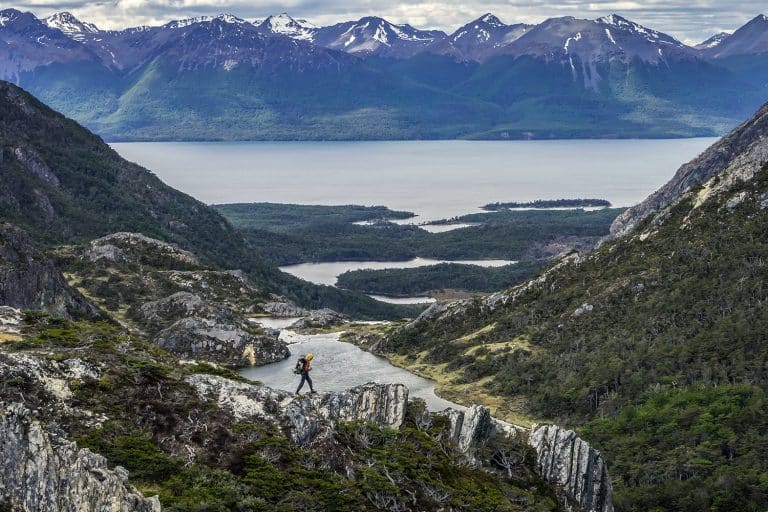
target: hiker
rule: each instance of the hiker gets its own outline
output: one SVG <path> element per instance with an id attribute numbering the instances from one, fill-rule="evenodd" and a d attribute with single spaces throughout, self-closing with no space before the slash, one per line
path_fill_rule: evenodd
<path id="1" fill-rule="evenodd" d="M 306 381 L 309 385 L 310 389 L 310 393 L 315 393 L 313 386 L 312 380 L 309 374 L 311 370 L 311 361 L 314 357 L 312 353 L 308 353 L 305 357 L 300 358 L 296 366 L 297 373 L 301 374 L 301 380 L 296 392 L 297 396 Z"/>

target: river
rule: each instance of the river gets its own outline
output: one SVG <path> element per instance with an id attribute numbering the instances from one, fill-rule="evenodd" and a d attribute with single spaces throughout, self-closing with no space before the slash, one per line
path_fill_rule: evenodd
<path id="1" fill-rule="evenodd" d="M 300 378 L 291 372 L 300 356 L 311 352 L 314 356 L 311 374 L 315 389 L 320 392 L 334 391 L 338 392 L 370 382 L 382 383 L 401 383 L 409 387 L 410 395 L 425 399 L 430 410 L 442 410 L 449 407 L 463 410 L 463 407 L 438 397 L 434 391 L 435 386 L 434 382 L 392 365 L 384 358 L 374 355 L 348 343 L 338 341 L 340 334 L 303 335 L 283 330 L 280 337 L 290 342 L 291 357 L 283 361 L 264 366 L 240 369 L 240 374 L 250 379 L 257 380 L 270 387 L 295 392 Z M 302 392 L 310 392 L 306 384 Z M 263 319 L 258 319 L 257 323 L 263 323 Z"/>

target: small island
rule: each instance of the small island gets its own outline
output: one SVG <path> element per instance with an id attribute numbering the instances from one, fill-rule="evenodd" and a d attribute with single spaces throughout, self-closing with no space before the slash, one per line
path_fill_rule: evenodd
<path id="1" fill-rule="evenodd" d="M 486 204 L 480 208 L 486 211 L 496 211 L 506 209 L 516 209 L 520 208 L 531 209 L 575 208 L 608 208 L 612 206 L 611 202 L 604 199 L 580 199 L 537 200 L 529 202 L 499 202 Z"/>

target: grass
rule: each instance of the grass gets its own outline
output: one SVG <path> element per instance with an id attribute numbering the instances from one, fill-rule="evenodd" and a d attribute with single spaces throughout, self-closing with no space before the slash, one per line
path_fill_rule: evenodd
<path id="1" fill-rule="evenodd" d="M 424 351 L 418 354 L 415 358 L 392 353 L 383 354 L 388 360 L 393 365 L 407 370 L 419 376 L 435 382 L 435 394 L 442 398 L 467 407 L 477 404 L 488 407 L 493 416 L 513 424 L 528 428 L 540 420 L 523 412 L 522 403 L 518 400 L 507 399 L 490 393 L 485 386 L 493 381 L 493 377 L 487 377 L 471 382 L 461 382 L 465 379 L 462 370 L 448 370 L 448 363 L 436 364 L 426 363 L 422 360 L 428 356 L 428 352 Z"/>

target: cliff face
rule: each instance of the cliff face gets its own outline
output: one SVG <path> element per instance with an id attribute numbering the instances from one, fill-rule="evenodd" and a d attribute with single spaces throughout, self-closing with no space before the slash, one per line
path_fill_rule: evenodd
<path id="1" fill-rule="evenodd" d="M 42 310 L 54 315 L 68 317 L 85 317 L 94 318 L 99 316 L 97 309 L 80 295 L 69 287 L 58 270 L 48 258 L 33 246 L 31 239 L 25 232 L 12 226 L 0 223 L 0 305 L 10 306 L 16 308 Z"/>
<path id="2" fill-rule="evenodd" d="M 534 425 L 527 442 L 537 452 L 537 469 L 540 476 L 547 481 L 556 485 L 567 499 L 567 503 L 576 505 L 587 512 L 613 512 L 612 495 L 612 487 L 606 464 L 600 453 L 592 448 L 572 431 L 553 425 Z"/>
<path id="3" fill-rule="evenodd" d="M 398 384 L 379 385 L 371 384 L 356 387 L 342 393 L 336 393 L 296 396 L 291 393 L 273 389 L 260 385 L 243 383 L 212 375 L 193 375 L 186 380 L 198 393 L 201 399 L 213 401 L 239 421 L 259 419 L 277 426 L 286 427 L 292 440 L 299 444 L 309 443 L 321 433 L 339 422 L 361 421 L 370 422 L 383 427 L 397 429 L 403 425 L 408 401 L 408 391 L 405 386 Z"/>
<path id="4" fill-rule="evenodd" d="M 749 120 L 724 137 L 695 159 L 681 167 L 670 181 L 639 204 L 627 210 L 614 221 L 609 238 L 617 238 L 629 234 L 647 217 L 668 207 L 692 188 L 704 184 L 716 176 L 721 175 L 725 177 L 724 183 L 717 185 L 721 188 L 733 183 L 735 179 L 746 180 L 752 177 L 768 159 L 768 105 L 765 105 Z"/>
<path id="5" fill-rule="evenodd" d="M 159 512 L 161 508 L 157 498 L 145 498 L 127 482 L 128 473 L 120 467 L 110 470 L 105 458 L 86 449 L 78 449 L 77 444 L 68 441 L 60 435 L 46 430 L 39 422 L 32 419 L 30 411 L 20 403 L 0 404 L 0 499 L 4 498 L 12 510 L 58 512 Z"/>

